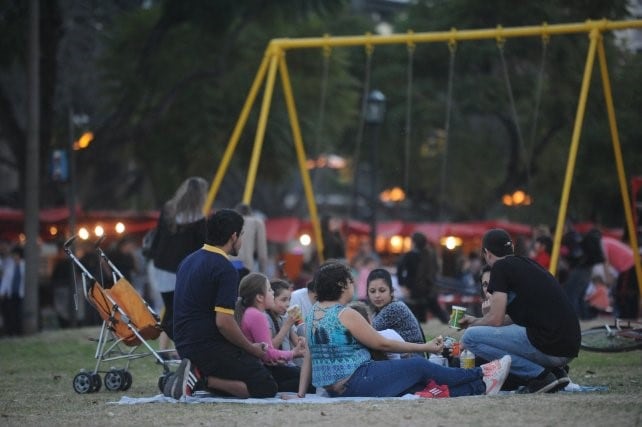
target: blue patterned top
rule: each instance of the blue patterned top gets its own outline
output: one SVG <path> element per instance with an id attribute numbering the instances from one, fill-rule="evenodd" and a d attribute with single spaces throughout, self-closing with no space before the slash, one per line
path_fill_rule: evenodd
<path id="1" fill-rule="evenodd" d="M 306 324 L 307 338 L 312 361 L 312 384 L 316 387 L 323 387 L 331 385 L 342 379 L 350 376 L 360 365 L 371 360 L 371 355 L 367 348 L 358 342 L 347 329 L 341 323 L 338 316 L 346 307 L 339 304 L 323 309 L 317 302 L 306 317 Z"/>
<path id="2" fill-rule="evenodd" d="M 389 329 L 393 329 L 407 342 L 424 344 L 425 340 L 419 323 L 411 311 L 405 303 L 401 301 L 393 301 L 384 307 L 372 318 L 372 327 L 378 331 Z"/>

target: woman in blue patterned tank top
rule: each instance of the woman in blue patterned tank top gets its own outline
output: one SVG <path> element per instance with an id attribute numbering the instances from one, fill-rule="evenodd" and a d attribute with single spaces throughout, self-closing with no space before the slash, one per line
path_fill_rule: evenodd
<path id="1" fill-rule="evenodd" d="M 306 331 L 311 358 L 306 358 L 302 367 L 299 389 L 305 390 L 310 381 L 316 387 L 324 387 L 331 397 L 394 397 L 423 390 L 431 380 L 440 385 L 448 385 L 451 397 L 497 393 L 506 378 L 510 365 L 510 356 L 470 369 L 450 368 L 432 363 L 424 358 L 416 357 L 379 361 L 372 360 L 368 349 L 402 353 L 426 352 L 441 353 L 443 346 L 442 338 L 438 337 L 426 343 L 417 343 L 393 341 L 382 337 L 358 312 L 347 306 L 354 294 L 353 280 L 349 268 L 343 263 L 331 261 L 323 264 L 317 271 L 314 278 L 318 300 L 306 318 Z"/>

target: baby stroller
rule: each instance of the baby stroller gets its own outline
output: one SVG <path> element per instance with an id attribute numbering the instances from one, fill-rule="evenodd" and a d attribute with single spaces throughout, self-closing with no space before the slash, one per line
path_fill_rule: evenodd
<path id="1" fill-rule="evenodd" d="M 104 384 L 106 389 L 112 391 L 124 391 L 130 389 L 132 382 L 132 375 L 128 370 L 130 361 L 150 356 L 163 366 L 163 372 L 158 381 L 158 386 L 161 392 L 170 373 L 170 365 L 179 363 L 179 361 L 165 360 L 161 355 L 163 351 L 154 350 L 147 341 L 157 339 L 161 333 L 160 318 L 138 293 L 107 256 L 100 247 L 101 239 L 95 244 L 102 273 L 104 266 L 112 275 L 113 285 L 105 289 L 73 252 L 71 246 L 77 236 L 72 236 L 64 245 L 65 252 L 80 270 L 82 279 L 82 287 L 85 298 L 98 312 L 103 321 L 98 338 L 94 339 L 97 343 L 95 357 L 97 361 L 93 371 L 88 372 L 83 369 L 73 378 L 73 389 L 80 394 L 96 392 L 101 389 L 102 382 L 100 374 L 104 374 Z M 119 368 L 100 369 L 104 363 L 124 362 L 124 366 Z"/>

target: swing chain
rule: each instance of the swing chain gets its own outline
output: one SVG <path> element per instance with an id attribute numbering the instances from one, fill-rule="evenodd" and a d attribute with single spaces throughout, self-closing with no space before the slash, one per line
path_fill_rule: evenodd
<path id="1" fill-rule="evenodd" d="M 369 57 L 371 57 L 374 51 L 374 46 L 371 42 L 367 42 L 364 47 L 366 54 Z M 366 36 L 369 40 L 372 36 L 372 33 L 368 32 L 366 32 Z"/>
<path id="2" fill-rule="evenodd" d="M 455 53 L 457 48 L 456 33 L 457 31 L 455 27 L 452 27 L 451 30 L 452 37 L 449 39 L 448 43 L 448 47 L 451 54 Z"/>
<path id="3" fill-rule="evenodd" d="M 499 49 L 503 51 L 506 42 L 506 38 L 502 35 L 503 33 L 503 28 L 500 24 L 497 27 L 498 34 L 496 38 L 496 41 Z"/>
<path id="4" fill-rule="evenodd" d="M 355 212 L 358 193 L 358 167 L 360 159 L 361 147 L 363 139 L 365 124 L 365 117 L 367 105 L 367 97 L 370 90 L 370 83 L 372 60 L 374 50 L 374 46 L 370 43 L 365 43 L 365 49 L 366 59 L 365 66 L 363 91 L 362 95 L 360 117 L 357 133 L 355 151 L 353 157 L 354 166 L 353 171 L 353 197 L 348 207 L 349 211 L 348 214 L 354 214 Z M 371 37 L 371 33 L 367 32 L 366 35 L 369 39 Z"/>
<path id="5" fill-rule="evenodd" d="M 416 45 L 411 39 L 414 34 L 414 31 L 412 30 L 408 30 L 408 33 L 407 31 L 409 38 L 407 44 L 408 54 L 410 55 L 414 54 L 414 53 L 416 49 Z"/>
<path id="6" fill-rule="evenodd" d="M 542 33 L 542 42 L 545 47 L 548 46 L 548 45 L 550 41 L 550 35 L 548 31 L 548 26 L 547 22 L 543 22 L 542 25 L 543 28 Z"/>
<path id="7" fill-rule="evenodd" d="M 416 45 L 409 38 L 407 49 L 408 56 L 407 71 L 406 105 L 405 137 L 404 146 L 404 188 L 407 193 L 409 192 L 409 184 L 410 180 L 409 176 L 410 168 L 410 151 L 412 128 L 412 104 L 413 82 L 413 68 Z M 408 31 L 409 36 L 412 36 L 413 30 Z"/>
<path id="8" fill-rule="evenodd" d="M 324 43 L 322 47 L 322 53 L 325 58 L 329 58 L 331 55 L 332 49 L 329 44 L 325 43 Z M 325 33 L 324 36 L 324 40 L 328 40 L 330 36 L 328 33 Z"/>

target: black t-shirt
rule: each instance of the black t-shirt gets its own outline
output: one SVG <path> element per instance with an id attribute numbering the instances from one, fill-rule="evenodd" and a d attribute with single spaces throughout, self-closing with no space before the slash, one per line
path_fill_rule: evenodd
<path id="1" fill-rule="evenodd" d="M 534 261 L 528 258 L 516 256 L 509 256 L 495 262 L 491 270 L 491 275 L 488 289 L 491 293 L 497 291 L 506 293 L 508 297 L 506 312 L 515 323 L 526 328 L 528 337 L 532 344 L 541 351 L 551 356 L 568 357 L 576 357 L 579 351 L 581 337 L 579 321 L 561 286 L 551 274 Z"/>

